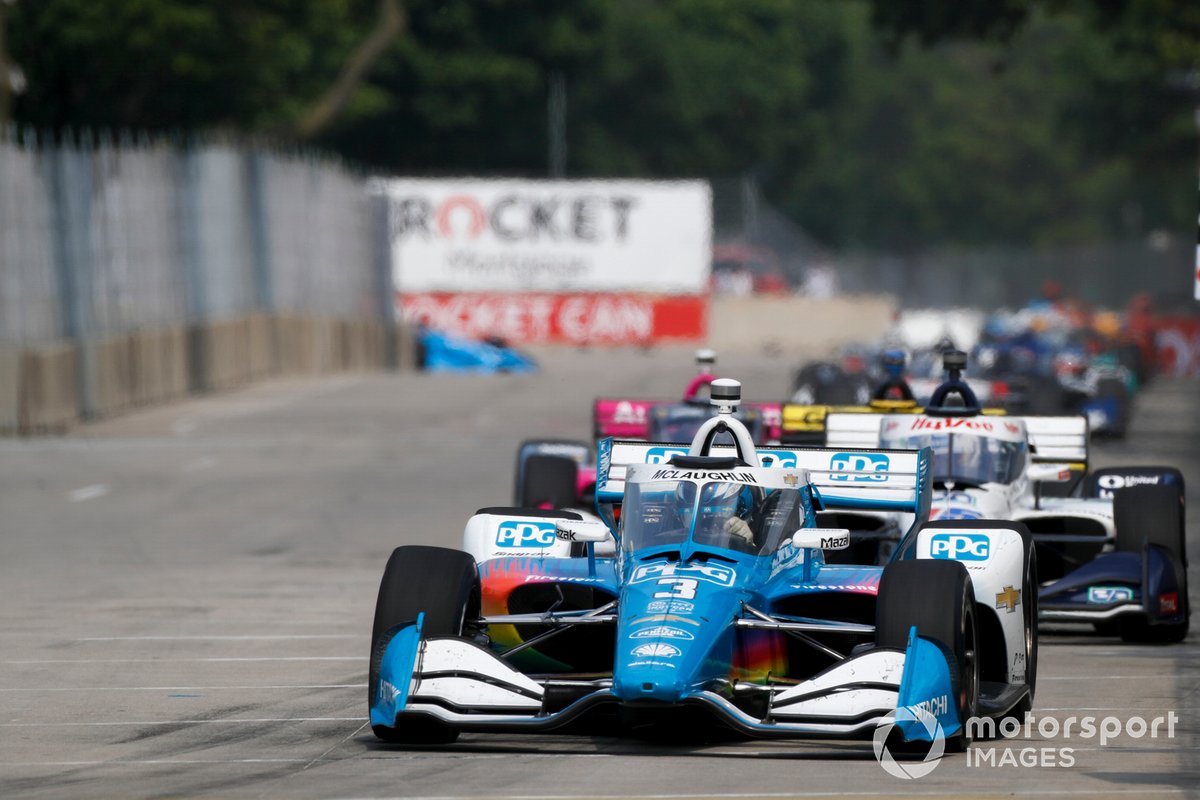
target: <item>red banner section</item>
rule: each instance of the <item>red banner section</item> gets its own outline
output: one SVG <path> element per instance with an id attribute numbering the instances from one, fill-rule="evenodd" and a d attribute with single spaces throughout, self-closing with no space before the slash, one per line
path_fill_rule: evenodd
<path id="1" fill-rule="evenodd" d="M 397 306 L 404 319 L 439 330 L 458 333 L 474 338 L 500 337 L 514 344 L 543 343 L 563 343 L 577 345 L 640 345 L 671 341 L 702 342 L 707 336 L 708 297 L 703 295 L 653 296 L 630 294 L 565 294 L 422 293 L 397 295 Z"/>
<path id="2" fill-rule="evenodd" d="M 1200 376 L 1200 317 L 1164 317 L 1153 320 L 1154 342 L 1160 372 L 1167 375 L 1178 376 Z"/>

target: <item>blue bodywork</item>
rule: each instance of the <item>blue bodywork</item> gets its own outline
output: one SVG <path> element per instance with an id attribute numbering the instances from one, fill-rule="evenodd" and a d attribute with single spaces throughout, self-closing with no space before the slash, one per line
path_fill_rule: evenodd
<path id="1" fill-rule="evenodd" d="M 478 341 L 455 335 L 423 328 L 418 334 L 423 355 L 422 366 L 428 372 L 531 372 L 537 369 L 536 362 L 512 348 L 488 342 Z"/>

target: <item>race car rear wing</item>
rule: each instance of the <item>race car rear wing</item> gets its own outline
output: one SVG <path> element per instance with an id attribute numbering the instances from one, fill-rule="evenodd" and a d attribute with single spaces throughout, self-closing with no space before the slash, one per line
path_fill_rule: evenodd
<path id="1" fill-rule="evenodd" d="M 874 448 L 814 448 L 761 446 L 756 449 L 762 466 L 806 472 L 809 482 L 814 485 L 827 508 L 846 508 L 914 513 L 923 520 L 928 514 L 931 495 L 930 450 L 889 450 Z M 669 464 L 675 455 L 688 455 L 688 445 L 611 439 L 602 439 L 598 446 L 597 504 L 620 504 L 623 494 L 627 467 L 632 464 Z M 737 456 L 733 446 L 716 446 L 710 451 L 712 456 Z"/>
<path id="2" fill-rule="evenodd" d="M 1063 463 L 1077 471 L 1086 470 L 1088 458 L 1088 419 L 1081 416 L 1042 416 L 1008 417 L 1024 422 L 1034 463 Z M 879 446 L 881 425 L 889 416 L 881 414 L 831 413 L 825 417 L 826 448 L 845 448 L 852 447 L 873 448 Z"/>
<path id="3" fill-rule="evenodd" d="M 827 420 L 835 415 L 865 415 L 876 419 L 887 414 L 920 414 L 926 412 L 923 406 L 906 401 L 873 401 L 871 405 L 816 405 L 784 404 L 782 408 L 780 441 L 785 444 L 833 446 L 827 435 Z M 980 412 L 986 416 L 1003 416 L 1007 413 L 1004 409 L 987 407 Z M 870 422 L 864 422 L 863 431 L 869 431 L 872 427 Z M 876 423 L 875 428 L 877 434 L 878 427 Z"/>
<path id="4" fill-rule="evenodd" d="M 1030 416 L 1018 418 L 1024 421 L 1032 450 L 1032 460 L 1037 463 L 1065 463 L 1077 470 L 1086 470 L 1088 459 L 1089 428 L 1087 416 Z"/>

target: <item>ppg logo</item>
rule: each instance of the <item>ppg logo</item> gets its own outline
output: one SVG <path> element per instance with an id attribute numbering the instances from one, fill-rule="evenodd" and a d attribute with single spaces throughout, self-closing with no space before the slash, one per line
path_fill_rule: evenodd
<path id="1" fill-rule="evenodd" d="M 888 480 L 889 458 L 884 454 L 861 453 L 837 453 L 832 456 L 830 462 L 831 480 L 849 482 L 884 482 Z M 845 474 L 847 473 L 863 473 L 861 474 Z"/>
<path id="2" fill-rule="evenodd" d="M 936 559 L 951 559 L 963 561 L 984 561 L 988 559 L 990 554 L 990 541 L 986 534 L 942 533 L 933 536 L 930 541 L 930 552 L 932 557 Z"/>
<path id="3" fill-rule="evenodd" d="M 677 455 L 687 455 L 687 448 L 652 447 L 647 451 L 645 463 L 655 465 L 665 464 L 670 462 L 671 458 Z"/>
<path id="4" fill-rule="evenodd" d="M 760 462 L 763 467 L 782 468 L 795 468 L 799 465 L 796 455 L 792 453 L 766 452 L 759 451 Z"/>
<path id="5" fill-rule="evenodd" d="M 498 526 L 495 540 L 497 547 L 506 548 L 544 548 L 552 546 L 555 542 L 555 524 L 551 522 L 527 522 L 505 521 Z"/>

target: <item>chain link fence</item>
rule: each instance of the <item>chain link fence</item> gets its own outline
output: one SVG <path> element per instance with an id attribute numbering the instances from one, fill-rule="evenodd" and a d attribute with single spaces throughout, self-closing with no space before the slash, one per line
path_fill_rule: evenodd
<path id="1" fill-rule="evenodd" d="M 319 158 L 220 143 L 166 142 L 126 136 L 75 134 L 50 139 L 10 129 L 0 135 L 0 431 L 59 430 L 75 422 L 199 391 L 231 387 L 269 374 L 321 372 L 397 365 L 403 351 L 392 308 L 392 280 L 384 201 L 366 192 L 366 177 Z"/>
<path id="2" fill-rule="evenodd" d="M 0 344 L 19 346 L 54 339 L 86 339 L 180 324 L 225 319 L 260 310 L 384 320 L 376 295 L 381 284 L 379 247 L 387 247 L 363 178 L 326 161 L 214 144 L 186 146 L 141 140 L 83 135 L 53 142 L 40 141 L 32 133 L 10 134 L 0 140 Z"/>

